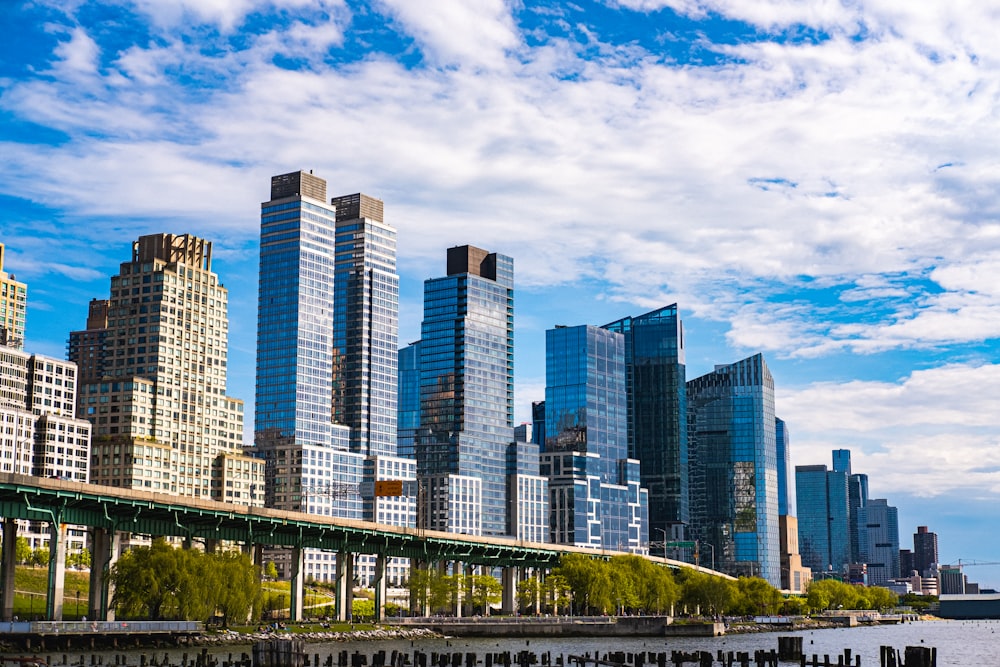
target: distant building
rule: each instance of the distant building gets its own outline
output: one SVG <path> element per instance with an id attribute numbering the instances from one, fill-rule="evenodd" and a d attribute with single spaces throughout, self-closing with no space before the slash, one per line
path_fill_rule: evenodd
<path id="1" fill-rule="evenodd" d="M 850 527 L 851 523 L 848 501 L 848 475 L 844 472 L 828 470 L 825 465 L 807 465 L 795 467 L 797 513 L 799 525 L 799 545 L 803 564 L 811 569 L 815 579 L 833 574 L 840 578 L 844 576 L 851 561 Z"/>
<path id="2" fill-rule="evenodd" d="M 788 499 L 791 494 L 789 488 L 790 454 L 790 437 L 787 425 L 784 421 L 775 417 L 775 429 L 777 453 L 777 476 L 781 569 L 781 589 L 795 593 L 803 592 L 811 579 L 811 570 L 803 565 L 799 549 L 798 522 L 792 507 L 788 504 Z"/>
<path id="3" fill-rule="evenodd" d="M 23 349 L 26 322 L 27 290 L 27 285 L 16 280 L 16 276 L 4 271 L 4 258 L 5 248 L 4 244 L 0 242 L 0 346 L 10 347 L 19 350 Z"/>
<path id="4" fill-rule="evenodd" d="M 868 584 L 873 585 L 880 585 L 890 580 L 899 578 L 899 555 L 898 512 L 896 507 L 890 506 L 886 499 L 873 499 L 868 503 L 861 516 L 867 531 L 869 553 L 867 562 L 868 570 Z"/>
<path id="5" fill-rule="evenodd" d="M 938 541 L 936 533 L 929 531 L 927 526 L 918 526 L 917 531 L 913 536 L 913 568 L 923 577 L 931 576 L 938 564 Z"/>
<path id="6" fill-rule="evenodd" d="M 649 542 L 649 529 L 646 520 L 648 497 L 640 483 L 639 462 L 628 457 L 626 403 L 625 336 L 607 329 L 585 325 L 551 329 L 546 332 L 546 440 L 541 456 L 541 473 L 547 477 L 550 495 L 551 539 L 555 543 L 618 551 L 644 552 Z"/>
<path id="7" fill-rule="evenodd" d="M 914 565 L 913 552 L 908 549 L 900 549 L 899 555 L 900 565 L 900 578 L 906 578 L 910 576 L 916 571 Z"/>
<path id="8" fill-rule="evenodd" d="M 715 371 L 687 382 L 692 537 L 713 547 L 717 568 L 730 574 L 761 576 L 776 587 L 781 586 L 778 499 L 778 471 L 773 377 L 760 354 L 732 364 L 716 367 Z"/>

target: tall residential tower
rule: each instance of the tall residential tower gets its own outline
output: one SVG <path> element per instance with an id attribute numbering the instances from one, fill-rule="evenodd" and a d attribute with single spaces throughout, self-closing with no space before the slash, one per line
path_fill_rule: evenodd
<path id="1" fill-rule="evenodd" d="M 421 523 L 425 528 L 478 535 L 505 535 L 507 531 L 506 466 L 508 445 L 513 441 L 513 259 L 468 245 L 447 249 L 447 276 L 424 281 L 424 310 L 420 346 L 420 428 L 415 447 L 418 471 L 422 481 Z"/>
<path id="2" fill-rule="evenodd" d="M 132 256 L 111 279 L 110 298 L 94 312 L 93 303 L 88 322 L 104 339 L 102 355 L 79 360 L 89 377 L 83 379 L 78 394 L 79 415 L 92 422 L 91 482 L 243 504 L 262 505 L 263 465 L 243 453 L 243 402 L 227 395 L 228 327 L 228 292 L 212 269 L 212 243 L 191 235 L 155 234 L 141 237 L 132 244 Z M 70 345 L 71 357 L 94 347 Z"/>

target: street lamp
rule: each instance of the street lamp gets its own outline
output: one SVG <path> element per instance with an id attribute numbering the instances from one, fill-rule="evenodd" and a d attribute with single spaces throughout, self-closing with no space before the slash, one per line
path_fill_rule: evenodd
<path id="1" fill-rule="evenodd" d="M 667 534 L 665 529 L 658 528 L 654 528 L 654 530 L 662 534 L 663 538 L 663 557 L 665 561 L 667 558 Z"/>
<path id="2" fill-rule="evenodd" d="M 710 543 L 705 543 L 704 545 L 711 549 L 711 569 L 715 571 L 715 557 L 714 546 Z M 701 542 L 699 541 L 697 545 L 700 551 Z"/>

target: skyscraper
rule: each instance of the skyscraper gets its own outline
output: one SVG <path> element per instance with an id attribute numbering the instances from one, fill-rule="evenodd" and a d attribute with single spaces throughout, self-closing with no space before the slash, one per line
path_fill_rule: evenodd
<path id="1" fill-rule="evenodd" d="M 628 317 L 604 326 L 625 336 L 625 359 L 627 371 L 628 419 L 628 457 L 639 460 L 641 485 L 649 492 L 649 524 L 651 532 L 665 530 L 668 538 L 678 540 L 685 539 L 686 526 L 689 522 L 689 468 L 686 377 L 683 328 L 676 303 L 636 317 Z"/>
<path id="2" fill-rule="evenodd" d="M 212 243 L 190 235 L 156 234 L 141 237 L 133 243 L 131 260 L 121 264 L 119 274 L 111 277 L 110 297 L 97 316 L 92 308 L 88 321 L 105 339 L 102 356 L 81 359 L 91 376 L 80 386 L 78 399 L 81 415 L 93 424 L 91 482 L 119 487 L 135 488 L 244 504 L 262 504 L 263 465 L 243 453 L 243 401 L 227 396 L 228 292 L 212 269 Z M 92 348 L 70 345 L 71 356 Z"/>
<path id="3" fill-rule="evenodd" d="M 267 462 L 267 505 L 327 516 L 410 525 L 415 521 L 413 496 L 378 498 L 363 491 L 363 482 L 387 479 L 413 480 L 415 463 L 396 459 L 398 279 L 395 273 L 395 230 L 383 222 L 383 202 L 359 193 L 326 200 L 326 180 L 302 171 L 273 176 L 270 200 L 261 204 L 261 222 L 255 447 Z M 325 581 L 335 576 L 335 555 L 309 549 L 305 555 L 305 574 Z M 359 558 L 359 576 L 366 577 L 372 564 Z"/>
<path id="4" fill-rule="evenodd" d="M 396 270 L 396 230 L 383 221 L 383 201 L 357 193 L 333 198 L 330 202 L 335 209 L 336 241 L 333 324 L 334 363 L 334 422 L 350 427 L 350 450 L 367 456 L 395 455 L 397 451 L 397 417 L 398 317 L 399 280 Z"/>
<path id="5" fill-rule="evenodd" d="M 778 472 L 773 379 L 762 356 L 758 354 L 735 363 L 716 367 L 715 371 L 687 382 L 691 499 L 691 522 L 693 537 L 713 546 L 717 568 L 730 573 L 759 576 L 777 587 L 781 584 L 778 506 Z"/>
<path id="6" fill-rule="evenodd" d="M 552 542 L 619 551 L 639 551 L 648 544 L 649 532 L 647 521 L 648 494 L 640 485 L 639 462 L 628 458 L 625 356 L 625 337 L 620 333 L 592 326 L 551 328 L 546 335 L 546 439 L 541 459 L 541 473 L 549 478 Z"/>
<path id="7" fill-rule="evenodd" d="M 4 244 L 0 242 L 0 344 L 17 349 L 23 349 L 26 319 L 27 291 L 27 284 L 17 281 L 15 276 L 4 271 L 4 256 L 5 248 Z"/>
<path id="8" fill-rule="evenodd" d="M 799 546 L 803 564 L 811 569 L 815 578 L 833 573 L 842 577 L 851 561 L 851 540 L 850 536 L 851 518 L 848 502 L 848 476 L 846 472 L 828 470 L 825 465 L 808 465 L 795 467 L 797 511 L 798 518 Z"/>
<path id="9" fill-rule="evenodd" d="M 917 532 L 913 534 L 913 568 L 923 577 L 930 577 L 932 571 L 938 566 L 938 541 L 936 533 L 929 531 L 927 526 L 918 526 Z M 909 571 L 902 574 L 908 575 Z"/>
<path id="10" fill-rule="evenodd" d="M 862 511 L 862 516 L 867 532 L 869 554 L 867 564 L 869 585 L 880 585 L 900 576 L 899 567 L 899 550 L 898 511 L 896 507 L 888 505 L 887 499 L 872 499 Z"/>
<path id="11" fill-rule="evenodd" d="M 416 443 L 417 468 L 423 484 L 421 513 L 424 527 L 467 534 L 504 535 L 507 529 L 506 493 L 507 447 L 513 440 L 513 259 L 468 245 L 447 249 L 447 276 L 424 281 L 424 317 L 421 330 L 420 371 L 421 428 Z"/>

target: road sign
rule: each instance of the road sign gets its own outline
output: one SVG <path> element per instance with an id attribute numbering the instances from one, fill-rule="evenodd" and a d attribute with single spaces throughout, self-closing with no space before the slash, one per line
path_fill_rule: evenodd
<path id="1" fill-rule="evenodd" d="M 375 488 L 375 497 L 398 496 L 403 496 L 403 484 L 402 480 L 382 480 L 376 481 Z"/>
<path id="2" fill-rule="evenodd" d="M 671 541 L 667 543 L 667 547 L 674 548 L 695 548 L 695 541 Z"/>

